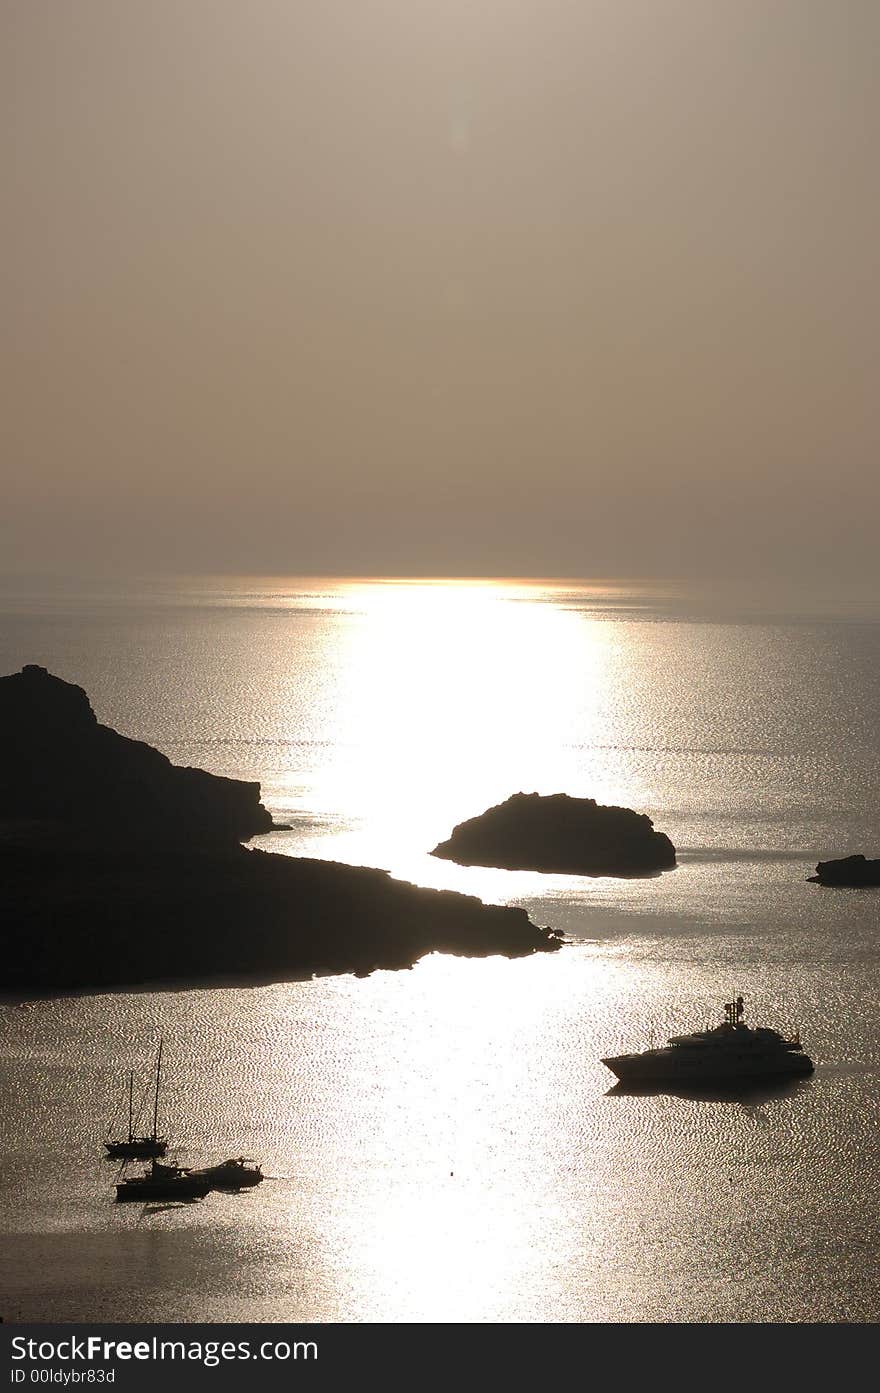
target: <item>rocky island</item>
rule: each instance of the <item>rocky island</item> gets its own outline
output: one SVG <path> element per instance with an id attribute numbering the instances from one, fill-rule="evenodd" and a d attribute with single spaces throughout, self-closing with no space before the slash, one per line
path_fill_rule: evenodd
<path id="1" fill-rule="evenodd" d="M 516 956 L 559 948 L 560 935 L 535 926 L 521 909 L 485 905 L 474 897 L 423 889 L 394 880 L 384 871 L 268 853 L 243 846 L 242 841 L 276 826 L 260 800 L 260 786 L 174 765 L 158 751 L 98 723 L 84 690 L 31 665 L 0 680 L 0 990 L 21 994 L 107 989 L 163 983 L 184 985 L 285 980 L 314 975 L 410 966 L 428 951 Z"/>
<path id="2" fill-rule="evenodd" d="M 830 886 L 859 888 L 864 887 L 880 886 L 880 859 L 869 859 L 860 853 L 846 857 L 817 863 L 815 876 L 807 877 L 810 881 Z"/>
<path id="3" fill-rule="evenodd" d="M 545 796 L 520 792 L 481 814 L 455 826 L 449 839 L 436 846 L 431 854 L 463 864 L 564 874 L 603 876 L 623 876 L 652 874 L 676 865 L 675 849 L 667 834 L 655 831 L 650 817 L 625 808 L 599 805 L 595 800 L 560 794 Z"/>

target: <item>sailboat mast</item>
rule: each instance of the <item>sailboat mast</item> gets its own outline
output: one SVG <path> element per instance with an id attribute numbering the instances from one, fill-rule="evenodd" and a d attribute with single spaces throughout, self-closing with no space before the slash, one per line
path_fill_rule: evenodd
<path id="1" fill-rule="evenodd" d="M 152 1139 L 155 1141 L 158 1135 L 158 1113 L 160 1082 L 163 1039 L 161 1036 L 157 1058 L 155 1091 L 154 1114 Z"/>
<path id="2" fill-rule="evenodd" d="M 133 1138 L 133 1071 L 129 1071 L 128 1080 L 128 1139 L 130 1143 Z"/>

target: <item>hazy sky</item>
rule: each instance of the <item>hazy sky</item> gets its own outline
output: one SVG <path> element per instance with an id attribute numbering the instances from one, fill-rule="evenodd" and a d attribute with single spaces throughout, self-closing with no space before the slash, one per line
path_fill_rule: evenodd
<path id="1" fill-rule="evenodd" d="M 549 575 L 694 575 L 745 571 L 879 583 L 877 532 L 880 515 L 880 2 L 861 0 L 2 0 L 4 396 L 2 571 L 124 566 L 142 570 Z"/>

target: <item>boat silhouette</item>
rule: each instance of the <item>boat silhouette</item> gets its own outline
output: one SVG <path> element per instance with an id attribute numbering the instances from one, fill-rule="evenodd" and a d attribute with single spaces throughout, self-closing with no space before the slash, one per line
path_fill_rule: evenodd
<path id="1" fill-rule="evenodd" d="M 133 1102 L 133 1070 L 128 1073 L 128 1134 L 126 1138 L 105 1139 L 104 1145 L 109 1159 L 148 1159 L 162 1156 L 166 1153 L 168 1143 L 167 1139 L 158 1135 L 158 1113 L 163 1041 L 160 1037 L 156 1063 L 154 1104 L 152 1131 L 150 1135 L 136 1135 L 134 1131 Z"/>
<path id="2" fill-rule="evenodd" d="M 803 1076 L 813 1072 L 814 1064 L 804 1051 L 797 1031 L 787 1037 L 768 1027 L 751 1027 L 745 1024 L 743 997 L 725 1004 L 725 1021 L 713 1028 L 670 1037 L 667 1046 L 603 1058 L 601 1062 L 626 1086 L 670 1084 L 692 1088 L 707 1083 L 741 1084 L 765 1079 Z"/>
<path id="3" fill-rule="evenodd" d="M 222 1190 L 239 1190 L 257 1185 L 264 1178 L 260 1165 L 245 1157 L 229 1159 L 217 1165 L 188 1171 L 191 1176 L 208 1180 L 211 1189 Z"/>
<path id="4" fill-rule="evenodd" d="M 117 1201 L 149 1201 L 167 1199 L 191 1199 L 203 1197 L 212 1187 L 210 1181 L 200 1176 L 190 1174 L 187 1170 L 176 1165 L 163 1164 L 153 1158 L 149 1170 L 142 1175 L 122 1180 L 116 1184 Z"/>

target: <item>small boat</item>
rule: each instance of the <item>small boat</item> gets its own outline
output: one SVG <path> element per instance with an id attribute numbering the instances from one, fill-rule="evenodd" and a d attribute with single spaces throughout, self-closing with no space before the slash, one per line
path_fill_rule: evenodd
<path id="1" fill-rule="evenodd" d="M 186 1200 L 204 1197 L 212 1187 L 209 1181 L 178 1166 L 165 1164 L 153 1159 L 150 1169 L 141 1176 L 129 1178 L 118 1182 L 116 1186 L 117 1201 L 140 1201 L 145 1202 L 158 1199 L 175 1199 Z"/>
<path id="2" fill-rule="evenodd" d="M 133 1101 L 133 1071 L 129 1071 L 128 1080 L 128 1138 L 106 1139 L 104 1145 L 110 1159 L 147 1159 L 164 1155 L 168 1144 L 167 1139 L 158 1135 L 158 1110 L 161 1075 L 162 1047 L 163 1043 L 160 1039 L 157 1057 L 155 1080 L 155 1092 L 152 1133 L 148 1136 L 139 1136 L 134 1134 Z"/>
<path id="3" fill-rule="evenodd" d="M 209 1182 L 211 1189 L 222 1190 L 237 1190 L 257 1185 L 264 1178 L 260 1165 L 253 1162 L 248 1158 L 241 1157 L 229 1159 L 217 1165 L 200 1169 L 191 1169 L 188 1173 L 192 1176 L 204 1179 Z"/>
<path id="4" fill-rule="evenodd" d="M 797 1033 L 787 1037 L 769 1028 L 748 1026 L 743 1019 L 743 999 L 740 995 L 736 1000 L 725 1005 L 725 1020 L 714 1028 L 669 1038 L 666 1047 L 604 1058 L 601 1062 L 625 1084 L 644 1084 L 658 1082 L 736 1081 L 804 1075 L 814 1072 L 814 1064 L 804 1051 Z"/>

